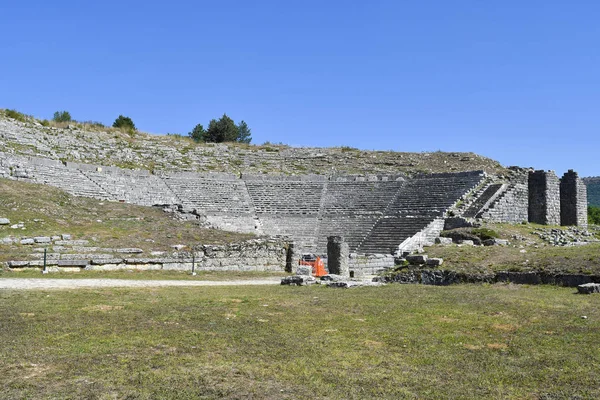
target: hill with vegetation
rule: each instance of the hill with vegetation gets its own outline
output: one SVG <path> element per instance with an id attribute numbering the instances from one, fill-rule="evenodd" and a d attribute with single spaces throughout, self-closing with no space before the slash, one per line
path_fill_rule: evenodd
<path id="1" fill-rule="evenodd" d="M 386 151 L 370 151 L 347 147 L 323 148 L 296 148 L 283 144 L 264 143 L 260 146 L 240 142 L 218 143 L 197 142 L 191 137 L 179 135 L 153 135 L 140 132 L 129 127 L 106 127 L 98 122 L 54 121 L 41 120 L 10 110 L 0 110 L 0 152 L 11 154 L 42 157 L 92 164 L 116 166 L 124 168 L 171 171 L 182 171 L 296 175 L 303 174 L 333 175 L 340 174 L 378 174 L 403 173 L 410 175 L 421 173 L 454 172 L 478 170 L 502 174 L 506 171 L 497 161 L 472 153 L 450 152 L 429 152 L 417 153 Z"/>
<path id="2" fill-rule="evenodd" d="M 587 187 L 588 204 L 592 206 L 600 207 L 600 177 L 590 177 L 586 178 L 582 178 Z"/>

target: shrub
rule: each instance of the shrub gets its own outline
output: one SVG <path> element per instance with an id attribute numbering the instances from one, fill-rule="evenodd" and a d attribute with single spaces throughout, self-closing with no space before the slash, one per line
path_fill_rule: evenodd
<path id="1" fill-rule="evenodd" d="M 600 207 L 594 206 L 588 206 L 588 223 L 598 225 L 600 225 Z"/>
<path id="2" fill-rule="evenodd" d="M 40 122 L 41 125 L 46 127 L 50 126 L 50 122 L 46 119 L 42 120 Z"/>
<path id="3" fill-rule="evenodd" d="M 17 111 L 13 109 L 6 109 L 5 111 L 5 115 L 10 118 L 23 122 L 26 122 L 27 118 L 28 117 L 24 114 Z"/>
<path id="4" fill-rule="evenodd" d="M 72 120 L 72 118 L 69 112 L 67 111 L 57 111 L 55 113 L 54 112 L 53 121 L 58 122 L 71 122 Z"/>
<path id="5" fill-rule="evenodd" d="M 496 238 L 500 237 L 499 236 L 497 232 L 493 230 L 486 228 L 476 228 L 471 230 L 471 233 L 475 235 L 481 239 L 482 240 L 486 240 Z"/>
<path id="6" fill-rule="evenodd" d="M 131 118 L 123 116 L 124 115 L 119 115 L 119 116 L 114 122 L 112 126 L 116 128 L 123 128 L 128 129 L 134 131 L 136 130 L 135 124 L 133 122 Z"/>

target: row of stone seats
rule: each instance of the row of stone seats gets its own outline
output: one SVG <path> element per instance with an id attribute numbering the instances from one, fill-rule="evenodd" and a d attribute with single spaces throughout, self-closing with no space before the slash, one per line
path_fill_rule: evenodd
<path id="1" fill-rule="evenodd" d="M 403 182 L 391 181 L 393 182 L 331 182 L 327 184 L 326 191 L 323 198 L 321 212 L 322 214 L 373 213 L 383 213 L 398 191 L 402 187 Z"/>
<path id="2" fill-rule="evenodd" d="M 324 183 L 316 182 L 300 182 L 286 181 L 282 182 L 264 181 L 247 181 L 246 186 L 251 199 L 257 214 L 265 213 L 286 214 L 318 214 L 320 206 Z"/>
<path id="3" fill-rule="evenodd" d="M 80 170 L 66 168 L 60 164 L 55 165 L 32 165 L 30 172 L 30 177 L 34 182 L 46 184 L 60 188 L 73 195 L 77 196 L 90 197 L 105 200 L 115 198 L 86 176 Z"/>
<path id="4" fill-rule="evenodd" d="M 415 235 L 433 221 L 434 217 L 432 216 L 406 217 L 392 216 L 381 218 L 375 225 L 365 240 L 358 246 L 357 251 L 361 253 L 374 253 L 387 254 L 394 253 L 403 241 Z"/>
<path id="5" fill-rule="evenodd" d="M 172 204 L 179 203 L 179 199 L 159 177 L 149 174 L 145 175 L 141 174 L 129 175 L 122 173 L 116 174 L 97 171 L 83 171 L 81 172 L 118 200 L 140 205 L 149 206 L 160 204 Z"/>
<path id="6" fill-rule="evenodd" d="M 203 176 L 198 174 L 196 177 L 174 175 L 163 175 L 163 180 L 172 191 L 182 202 L 184 206 L 193 208 L 202 213 L 211 214 L 246 214 L 251 213 L 251 205 L 244 182 L 240 180 L 217 180 L 207 179 Z"/>
<path id="7" fill-rule="evenodd" d="M 273 235 L 284 235 L 292 237 L 297 244 L 297 246 L 305 251 L 315 251 L 315 239 L 317 235 L 319 225 L 319 221 L 316 215 L 278 214 L 264 214 L 259 217 L 260 223 L 264 232 Z"/>
<path id="8" fill-rule="evenodd" d="M 317 237 L 317 248 L 319 253 L 326 253 L 327 249 L 327 236 L 343 236 L 345 240 L 348 244 L 351 251 L 355 251 L 360 243 L 382 215 L 370 214 L 372 215 L 349 215 L 331 214 L 322 216 L 319 222 L 319 229 Z"/>
<path id="9" fill-rule="evenodd" d="M 409 180 L 399 192 L 395 200 L 388 209 L 386 214 L 390 215 L 399 214 L 414 214 L 435 212 L 437 214 L 442 213 L 453 204 L 463 195 L 478 184 L 482 178 L 481 174 L 472 173 L 471 175 L 463 174 L 456 176 L 426 177 Z"/>
<path id="10" fill-rule="evenodd" d="M 413 236 L 426 227 L 434 218 L 442 216 L 444 212 L 462 196 L 479 184 L 483 178 L 483 174 L 479 172 L 451 174 L 435 175 L 420 177 L 407 181 L 399 191 L 396 197 L 387 209 L 384 216 L 375 224 L 362 243 L 358 246 L 357 251 L 367 253 L 387 253 L 395 251 L 404 240 Z"/>

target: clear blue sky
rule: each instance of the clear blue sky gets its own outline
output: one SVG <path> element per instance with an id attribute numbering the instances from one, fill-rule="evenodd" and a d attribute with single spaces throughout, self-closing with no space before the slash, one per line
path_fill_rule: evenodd
<path id="1" fill-rule="evenodd" d="M 600 1 L 479 1 L 151 1 L 0 1 L 0 108 L 14 108 L 41 118 L 50 118 L 56 110 L 68 110 L 76 120 L 96 120 L 110 125 L 120 113 L 131 117 L 139 129 L 153 133 L 188 133 L 196 123 L 204 123 L 227 112 L 237 123 L 243 118 L 253 131 L 253 143 L 274 142 L 310 146 L 350 146 L 366 149 L 409 151 L 471 151 L 497 159 L 500 163 L 556 170 L 560 174 L 572 167 L 583 176 L 599 175 L 600 88 Z"/>

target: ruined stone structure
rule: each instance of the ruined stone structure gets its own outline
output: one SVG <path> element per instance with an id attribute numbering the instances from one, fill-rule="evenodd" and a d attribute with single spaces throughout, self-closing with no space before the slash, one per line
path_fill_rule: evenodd
<path id="1" fill-rule="evenodd" d="M 561 208 L 560 201 L 560 197 L 559 180 L 554 171 L 547 171 L 537 170 L 529 173 L 529 222 L 548 225 L 560 225 L 560 212 Z"/>
<path id="2" fill-rule="evenodd" d="M 261 234 L 286 236 L 294 241 L 294 251 L 326 254 L 328 236 L 344 235 L 350 252 L 360 254 L 391 254 L 432 244 L 444 226 L 444 219 L 451 215 L 502 222 L 519 222 L 527 221 L 545 224 L 564 224 L 586 226 L 585 187 L 575 172 L 569 171 L 560 183 L 554 172 L 535 171 L 513 168 L 504 176 L 487 175 L 481 171 L 419 175 L 412 177 L 400 175 L 298 175 L 294 176 L 217 173 L 178 172 L 133 170 L 0 153 L 0 177 L 22 180 L 56 186 L 74 195 L 91 197 L 103 200 L 127 202 L 146 206 L 157 205 L 174 208 L 194 218 L 198 217 L 206 224 L 220 229 Z"/>
<path id="3" fill-rule="evenodd" d="M 330 274 L 335 274 L 344 277 L 348 277 L 350 272 L 348 264 L 349 256 L 349 247 L 342 237 L 338 236 L 328 236 L 327 250 L 328 270 Z"/>
<path id="4" fill-rule="evenodd" d="M 561 225 L 587 226 L 587 190 L 586 186 L 574 170 L 570 170 L 563 175 L 560 184 L 560 215 Z"/>
<path id="5" fill-rule="evenodd" d="M 0 174 L 11 178 L 56 186 L 74 195 L 145 205 L 177 205 L 181 210 L 201 217 L 210 225 L 221 229 L 272 235 L 284 235 L 293 239 L 298 251 L 326 253 L 326 237 L 343 233 L 352 252 L 391 254 L 400 248 L 417 247 L 431 242 L 443 227 L 443 219 L 448 209 L 483 180 L 484 174 L 480 171 L 424 175 L 409 179 L 401 175 L 333 176 L 314 175 L 283 176 L 243 174 L 239 176 L 222 173 L 164 172 L 153 174 L 147 172 L 37 158 L 0 154 Z"/>

